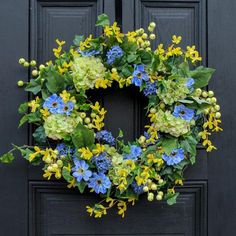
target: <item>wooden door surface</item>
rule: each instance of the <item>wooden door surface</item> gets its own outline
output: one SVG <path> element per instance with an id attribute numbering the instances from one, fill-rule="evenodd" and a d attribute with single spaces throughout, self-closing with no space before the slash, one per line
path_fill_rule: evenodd
<path id="1" fill-rule="evenodd" d="M 136 206 L 127 211 L 126 217 L 122 219 L 113 212 L 106 217 L 101 219 L 89 218 L 84 209 L 86 205 L 96 200 L 93 194 L 80 195 L 78 191 L 67 189 L 65 183 L 58 181 L 46 181 L 41 177 L 42 173 L 40 168 L 28 166 L 27 162 L 19 158 L 13 165 L 0 165 L 0 236 L 51 236 L 120 235 L 124 236 L 133 235 L 146 236 L 150 235 L 161 236 L 231 236 L 236 235 L 236 205 L 235 201 L 236 191 L 236 161 L 235 157 L 236 139 L 236 106 L 235 99 L 236 83 L 235 60 L 236 46 L 235 42 L 236 28 L 232 25 L 236 17 L 236 2 L 232 0 L 223 1 L 218 0 L 38 0 L 9 0 L 1 2 L 0 13 L 0 82 L 0 96 L 1 110 L 0 115 L 1 153 L 8 150 L 11 143 L 23 144 L 31 141 L 31 129 L 25 127 L 17 130 L 19 117 L 16 113 L 18 105 L 28 97 L 23 91 L 17 88 L 16 82 L 20 79 L 28 79 L 30 75 L 17 64 L 19 57 L 35 59 L 41 63 L 51 59 L 52 49 L 55 45 L 55 38 L 63 39 L 70 45 L 75 34 L 96 35 L 100 32 L 94 27 L 97 16 L 105 11 L 110 17 L 111 21 L 117 20 L 124 32 L 141 27 L 147 28 L 149 22 L 154 21 L 157 25 L 156 32 L 158 40 L 153 46 L 160 42 L 168 43 L 172 34 L 182 35 L 183 39 L 182 46 L 195 44 L 204 58 L 203 64 L 217 69 L 209 88 L 215 90 L 222 108 L 224 132 L 215 140 L 218 150 L 209 155 L 199 145 L 197 159 L 197 164 L 186 171 L 186 182 L 180 189 L 181 194 L 175 206 L 168 206 L 163 202 L 148 202 L 144 198 L 139 201 Z M 106 119 L 106 128 L 116 133 L 119 128 L 123 129 L 127 139 L 134 139 L 142 132 L 145 122 L 144 115 L 145 99 L 134 89 L 121 90 L 114 88 L 97 95 L 108 111 Z"/>

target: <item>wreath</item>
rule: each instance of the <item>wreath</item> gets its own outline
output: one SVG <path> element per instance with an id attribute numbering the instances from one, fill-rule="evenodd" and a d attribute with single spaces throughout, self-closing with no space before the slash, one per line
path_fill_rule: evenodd
<path id="1" fill-rule="evenodd" d="M 208 153 L 216 148 L 209 139 L 210 134 L 223 130 L 219 127 L 221 114 L 213 91 L 208 91 L 204 89 L 208 84 L 214 69 L 196 65 L 202 60 L 195 46 L 188 46 L 183 50 L 179 45 L 181 41 L 181 36 L 173 35 L 171 44 L 166 48 L 160 43 L 154 51 L 150 46 L 157 36 L 153 33 L 156 26 L 154 22 L 150 23 L 147 34 L 143 28 L 123 34 L 115 21 L 112 26 L 107 15 L 103 14 L 98 17 L 96 26 L 102 27 L 102 34 L 94 39 L 92 35 L 86 38 L 79 35 L 75 36 L 74 45 L 67 51 L 63 51 L 64 41 L 56 40 L 58 47 L 53 49 L 55 60 L 38 66 L 35 60 L 27 61 L 22 58 L 18 62 L 26 68 L 30 67 L 33 78 L 28 82 L 18 81 L 18 86 L 24 86 L 26 92 L 32 93 L 31 100 L 21 104 L 18 109 L 22 117 L 19 123 L 19 127 L 26 123 L 33 124 L 33 131 L 34 145 L 14 146 L 11 150 L 0 157 L 0 162 L 9 163 L 13 161 L 15 151 L 19 151 L 24 158 L 34 165 L 43 164 L 43 177 L 49 180 L 53 178 L 59 179 L 64 178 L 68 183 L 68 188 L 78 188 L 81 194 L 87 189 L 101 197 L 101 201 L 93 206 L 87 206 L 87 212 L 96 218 L 107 214 L 107 210 L 113 207 L 117 207 L 119 215 L 124 216 L 128 204 L 134 205 L 140 195 L 146 193 L 148 201 L 158 200 L 166 200 L 169 205 L 176 203 L 176 199 L 179 194 L 176 190 L 176 185 L 183 185 L 184 178 L 183 173 L 186 167 L 195 163 L 197 143 L 202 143 Z M 150 121 L 145 127 L 145 133 L 133 141 L 125 142 L 121 129 L 118 136 L 114 137 L 112 133 L 105 129 L 104 119 L 106 111 L 97 100 L 94 104 L 87 92 L 94 89 L 107 89 L 116 83 L 120 89 L 130 86 L 136 86 L 144 96 L 148 98 L 146 113 Z"/>

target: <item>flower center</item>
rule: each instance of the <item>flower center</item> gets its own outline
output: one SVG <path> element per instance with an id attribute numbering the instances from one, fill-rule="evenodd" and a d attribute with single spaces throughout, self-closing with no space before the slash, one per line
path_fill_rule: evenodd
<path id="1" fill-rule="evenodd" d="M 178 154 L 176 152 L 172 152 L 171 155 L 171 157 L 174 157 Z"/>
<path id="2" fill-rule="evenodd" d="M 97 180 L 97 184 L 100 185 L 102 184 L 102 182 L 99 178 L 99 180 Z"/>
<path id="3" fill-rule="evenodd" d="M 52 105 L 53 107 L 57 107 L 58 103 L 57 102 L 53 102 Z"/>
<path id="4" fill-rule="evenodd" d="M 78 173 L 83 174 L 84 172 L 84 168 L 83 170 L 82 168 L 78 170 Z"/>

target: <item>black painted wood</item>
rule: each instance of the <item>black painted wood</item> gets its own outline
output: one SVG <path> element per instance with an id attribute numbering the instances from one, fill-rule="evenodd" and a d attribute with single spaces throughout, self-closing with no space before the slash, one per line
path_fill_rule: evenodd
<path id="1" fill-rule="evenodd" d="M 205 59 L 204 64 L 218 68 L 210 87 L 216 91 L 223 108 L 223 124 L 224 132 L 216 141 L 219 150 L 208 157 L 202 148 L 198 149 L 197 165 L 186 171 L 186 184 L 180 188 L 181 195 L 176 206 L 170 207 L 163 203 L 156 202 L 150 203 L 143 199 L 138 203 L 136 207 L 130 208 L 125 219 L 119 219 L 114 211 L 106 218 L 97 220 L 89 218 L 84 212 L 84 206 L 96 200 L 94 195 L 88 194 L 82 196 L 76 191 L 67 190 L 63 182 L 48 182 L 42 179 L 40 168 L 28 167 L 26 161 L 19 159 L 11 166 L 0 165 L 0 236 L 8 236 L 95 235 L 144 235 L 168 236 L 172 235 L 199 236 L 221 236 L 236 235 L 236 206 L 234 199 L 236 186 L 234 182 L 236 163 L 234 159 L 236 136 L 234 132 L 236 108 L 234 102 L 236 85 L 234 68 L 236 48 L 234 42 L 236 31 L 232 24 L 236 10 L 236 2 L 232 0 L 225 1 L 215 0 L 82 0 L 9 0 L 1 3 L 0 14 L 0 49 L 1 53 L 0 66 L 0 79 L 1 83 L 0 92 L 1 109 L 0 118 L 1 146 L 1 152 L 7 151 L 11 142 L 20 143 L 31 142 L 30 136 L 31 130 L 26 128 L 17 131 L 18 117 L 15 112 L 18 104 L 26 98 L 25 94 L 14 85 L 18 79 L 27 79 L 28 75 L 17 63 L 19 56 L 35 58 L 41 62 L 51 59 L 51 53 L 56 38 L 64 39 L 70 44 L 75 34 L 96 34 L 100 33 L 93 27 L 98 13 L 107 12 L 112 20 L 116 19 L 125 31 L 131 30 L 137 27 L 147 27 L 148 22 L 153 21 L 157 23 L 158 42 L 168 43 L 170 35 L 175 34 L 183 35 L 184 40 L 182 46 L 195 43 Z M 94 93 L 90 96 L 99 99 L 108 110 L 106 120 L 107 128 L 116 133 L 119 127 L 124 129 L 127 139 L 133 139 L 141 133 L 145 124 L 144 109 L 146 102 L 136 89 L 121 90 L 116 87 L 105 91 Z"/>

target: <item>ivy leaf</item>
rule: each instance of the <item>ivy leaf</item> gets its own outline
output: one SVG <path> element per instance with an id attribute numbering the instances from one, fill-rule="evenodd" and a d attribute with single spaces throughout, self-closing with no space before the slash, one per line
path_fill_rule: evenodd
<path id="1" fill-rule="evenodd" d="M 27 114 L 29 124 L 30 123 L 34 123 L 42 121 L 41 120 L 41 118 L 38 112 L 34 112 L 34 113 Z"/>
<path id="2" fill-rule="evenodd" d="M 167 204 L 170 205 L 172 205 L 176 203 L 177 198 L 179 195 L 179 193 L 175 193 L 175 194 L 170 196 L 167 200 Z"/>
<path id="3" fill-rule="evenodd" d="M 207 86 L 212 76 L 215 71 L 215 69 L 203 67 L 204 66 L 199 66 L 201 67 L 197 67 L 196 70 L 190 72 L 190 76 L 195 79 L 194 87 L 197 88 L 201 88 Z"/>
<path id="4" fill-rule="evenodd" d="M 41 144 L 45 144 L 46 142 L 46 137 L 47 137 L 45 133 L 44 127 L 42 126 L 39 127 L 34 131 L 33 136 L 36 142 L 36 143 Z"/>
<path id="5" fill-rule="evenodd" d="M 62 91 L 64 89 L 65 85 L 63 76 L 61 75 L 56 71 L 51 68 L 47 73 L 45 77 L 47 79 L 46 86 L 48 90 L 52 93 L 58 93 Z"/>
<path id="6" fill-rule="evenodd" d="M 142 52 L 140 55 L 142 63 L 148 65 L 146 64 L 150 64 L 152 60 L 152 56 L 149 52 L 143 51 Z"/>
<path id="7" fill-rule="evenodd" d="M 28 112 L 28 102 L 27 102 L 20 104 L 20 105 L 18 109 L 18 111 L 20 114 L 24 114 Z"/>
<path id="8" fill-rule="evenodd" d="M 100 26 L 104 27 L 110 25 L 110 23 L 108 15 L 104 14 L 102 14 L 98 16 L 98 18 L 96 22 L 96 26 Z"/>
<path id="9" fill-rule="evenodd" d="M 18 127 L 21 127 L 24 123 L 28 121 L 28 115 L 27 114 L 25 115 L 20 119 Z"/>
<path id="10" fill-rule="evenodd" d="M 76 184 L 76 185 L 78 188 L 81 194 L 83 193 L 87 184 L 86 182 L 82 180 L 81 182 Z"/>
<path id="11" fill-rule="evenodd" d="M 94 132 L 90 130 L 83 125 L 79 123 L 75 130 L 73 134 L 72 135 L 72 141 L 76 148 L 78 149 L 82 147 L 90 147 L 94 144 L 95 140 L 94 136 Z"/>
<path id="12" fill-rule="evenodd" d="M 41 90 L 41 86 L 40 84 L 36 82 L 36 80 L 31 79 L 27 86 L 25 87 L 25 91 L 31 92 L 35 95 Z"/>
<path id="13" fill-rule="evenodd" d="M 184 77 L 189 77 L 190 76 L 189 65 L 187 61 L 182 63 L 179 65 L 179 74 Z"/>
<path id="14" fill-rule="evenodd" d="M 84 36 L 82 35 L 75 35 L 75 37 L 73 41 L 73 42 L 76 46 L 80 46 L 80 42 L 84 41 Z"/>
<path id="15" fill-rule="evenodd" d="M 69 170 L 64 166 L 62 170 L 62 175 L 64 179 L 68 182 L 72 181 L 73 180 L 73 176 L 71 175 Z"/>
<path id="16" fill-rule="evenodd" d="M 178 139 L 176 138 L 167 138 L 169 139 L 164 139 L 162 142 L 162 146 L 164 150 L 167 155 L 170 155 L 174 148 L 177 148 L 178 143 Z"/>
<path id="17" fill-rule="evenodd" d="M 134 62 L 137 58 L 138 56 L 135 54 L 131 54 L 127 56 L 127 60 L 129 64 L 130 63 Z"/>
<path id="18" fill-rule="evenodd" d="M 0 163 L 4 163 L 7 164 L 11 163 L 14 159 L 14 158 L 13 154 L 8 152 L 8 153 L 3 154 L 0 158 Z"/>

